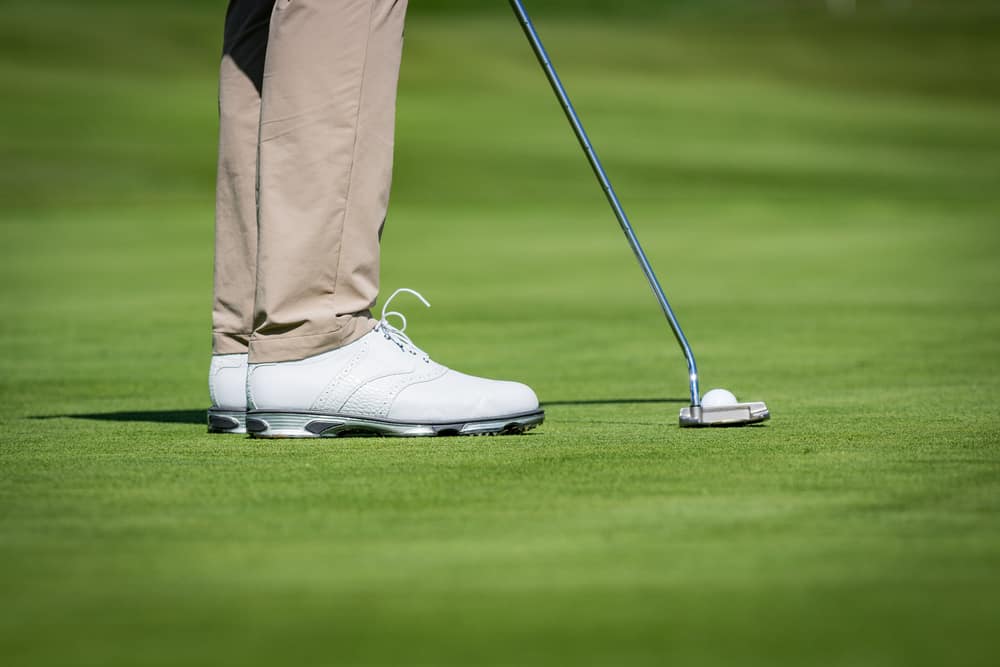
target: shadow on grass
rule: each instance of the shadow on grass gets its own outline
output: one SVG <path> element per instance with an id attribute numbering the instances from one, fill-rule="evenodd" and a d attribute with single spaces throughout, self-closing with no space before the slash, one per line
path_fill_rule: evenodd
<path id="1" fill-rule="evenodd" d="M 611 399 L 572 400 L 560 401 L 545 401 L 540 403 L 541 407 L 562 406 L 609 405 L 640 404 L 656 404 L 677 403 L 688 404 L 690 399 L 682 398 L 615 398 Z"/>
<path id="2" fill-rule="evenodd" d="M 120 422 L 136 422 L 204 425 L 206 421 L 206 410 L 163 410 L 161 411 L 121 411 L 117 412 L 31 416 L 30 419 L 46 420 L 63 418 Z M 540 407 L 602 405 L 647 404 L 687 403 L 688 399 L 676 398 L 613 398 L 605 399 L 551 401 L 542 402 Z"/>
<path id="3" fill-rule="evenodd" d="M 42 415 L 29 417 L 40 420 L 64 418 L 122 422 L 138 422 L 205 425 L 207 419 L 205 410 L 165 410 L 163 411 L 128 411 L 101 413 L 56 415 Z"/>

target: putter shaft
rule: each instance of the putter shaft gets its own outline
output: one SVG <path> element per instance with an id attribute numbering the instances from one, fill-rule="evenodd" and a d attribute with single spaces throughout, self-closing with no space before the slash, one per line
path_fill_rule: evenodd
<path id="1" fill-rule="evenodd" d="M 688 366 L 691 407 L 700 409 L 699 381 L 696 362 L 690 346 L 628 219 L 574 107 L 521 1 L 510 0 L 511 5 L 534 52 L 547 77 L 584 152 L 627 239 L 684 355 Z"/>

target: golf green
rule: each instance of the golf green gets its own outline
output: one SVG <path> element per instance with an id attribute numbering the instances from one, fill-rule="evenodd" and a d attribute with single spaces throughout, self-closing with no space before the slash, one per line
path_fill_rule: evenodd
<path id="1" fill-rule="evenodd" d="M 994 665 L 1000 642 L 1000 2 L 861 2 L 855 15 L 829 14 L 823 3 L 535 2 L 537 24 L 699 358 L 705 390 L 725 386 L 743 400 L 766 400 L 774 417 L 763 428 L 680 430 L 676 420 L 687 390 L 684 361 L 506 3 L 477 11 L 457 2 L 412 3 L 399 101 L 395 185 L 382 256 L 383 296 L 399 286 L 418 289 L 434 307 L 399 297 L 413 340 L 441 362 L 469 373 L 524 381 L 535 388 L 547 412 L 545 425 L 522 437 L 265 441 L 206 434 L 216 130 L 216 73 L 223 2 L 58 1 L 2 4 L 0 78 L 0 660 L 6 665 L 352 664 L 617 665 Z"/>

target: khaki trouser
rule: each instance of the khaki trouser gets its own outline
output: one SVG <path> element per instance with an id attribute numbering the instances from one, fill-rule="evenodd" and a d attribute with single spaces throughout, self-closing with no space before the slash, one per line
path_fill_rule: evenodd
<path id="1" fill-rule="evenodd" d="M 213 336 L 214 354 L 249 352 L 251 362 L 296 360 L 344 345 L 367 333 L 375 325 L 370 312 L 378 293 L 379 239 L 387 208 L 391 177 L 396 95 L 406 0 L 229 0 L 220 77 L 220 133 L 217 196 Z"/>

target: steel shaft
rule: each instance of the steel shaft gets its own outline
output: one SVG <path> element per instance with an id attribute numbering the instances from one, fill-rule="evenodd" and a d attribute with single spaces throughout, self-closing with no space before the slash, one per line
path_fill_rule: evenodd
<path id="1" fill-rule="evenodd" d="M 700 404 L 699 380 L 695 358 L 684 333 L 643 250 L 575 109 L 521 0 L 510 0 L 511 5 L 536 56 L 598 180 L 621 228 L 665 316 L 676 339 L 682 350 L 688 366 L 691 407 L 698 408 Z"/>

